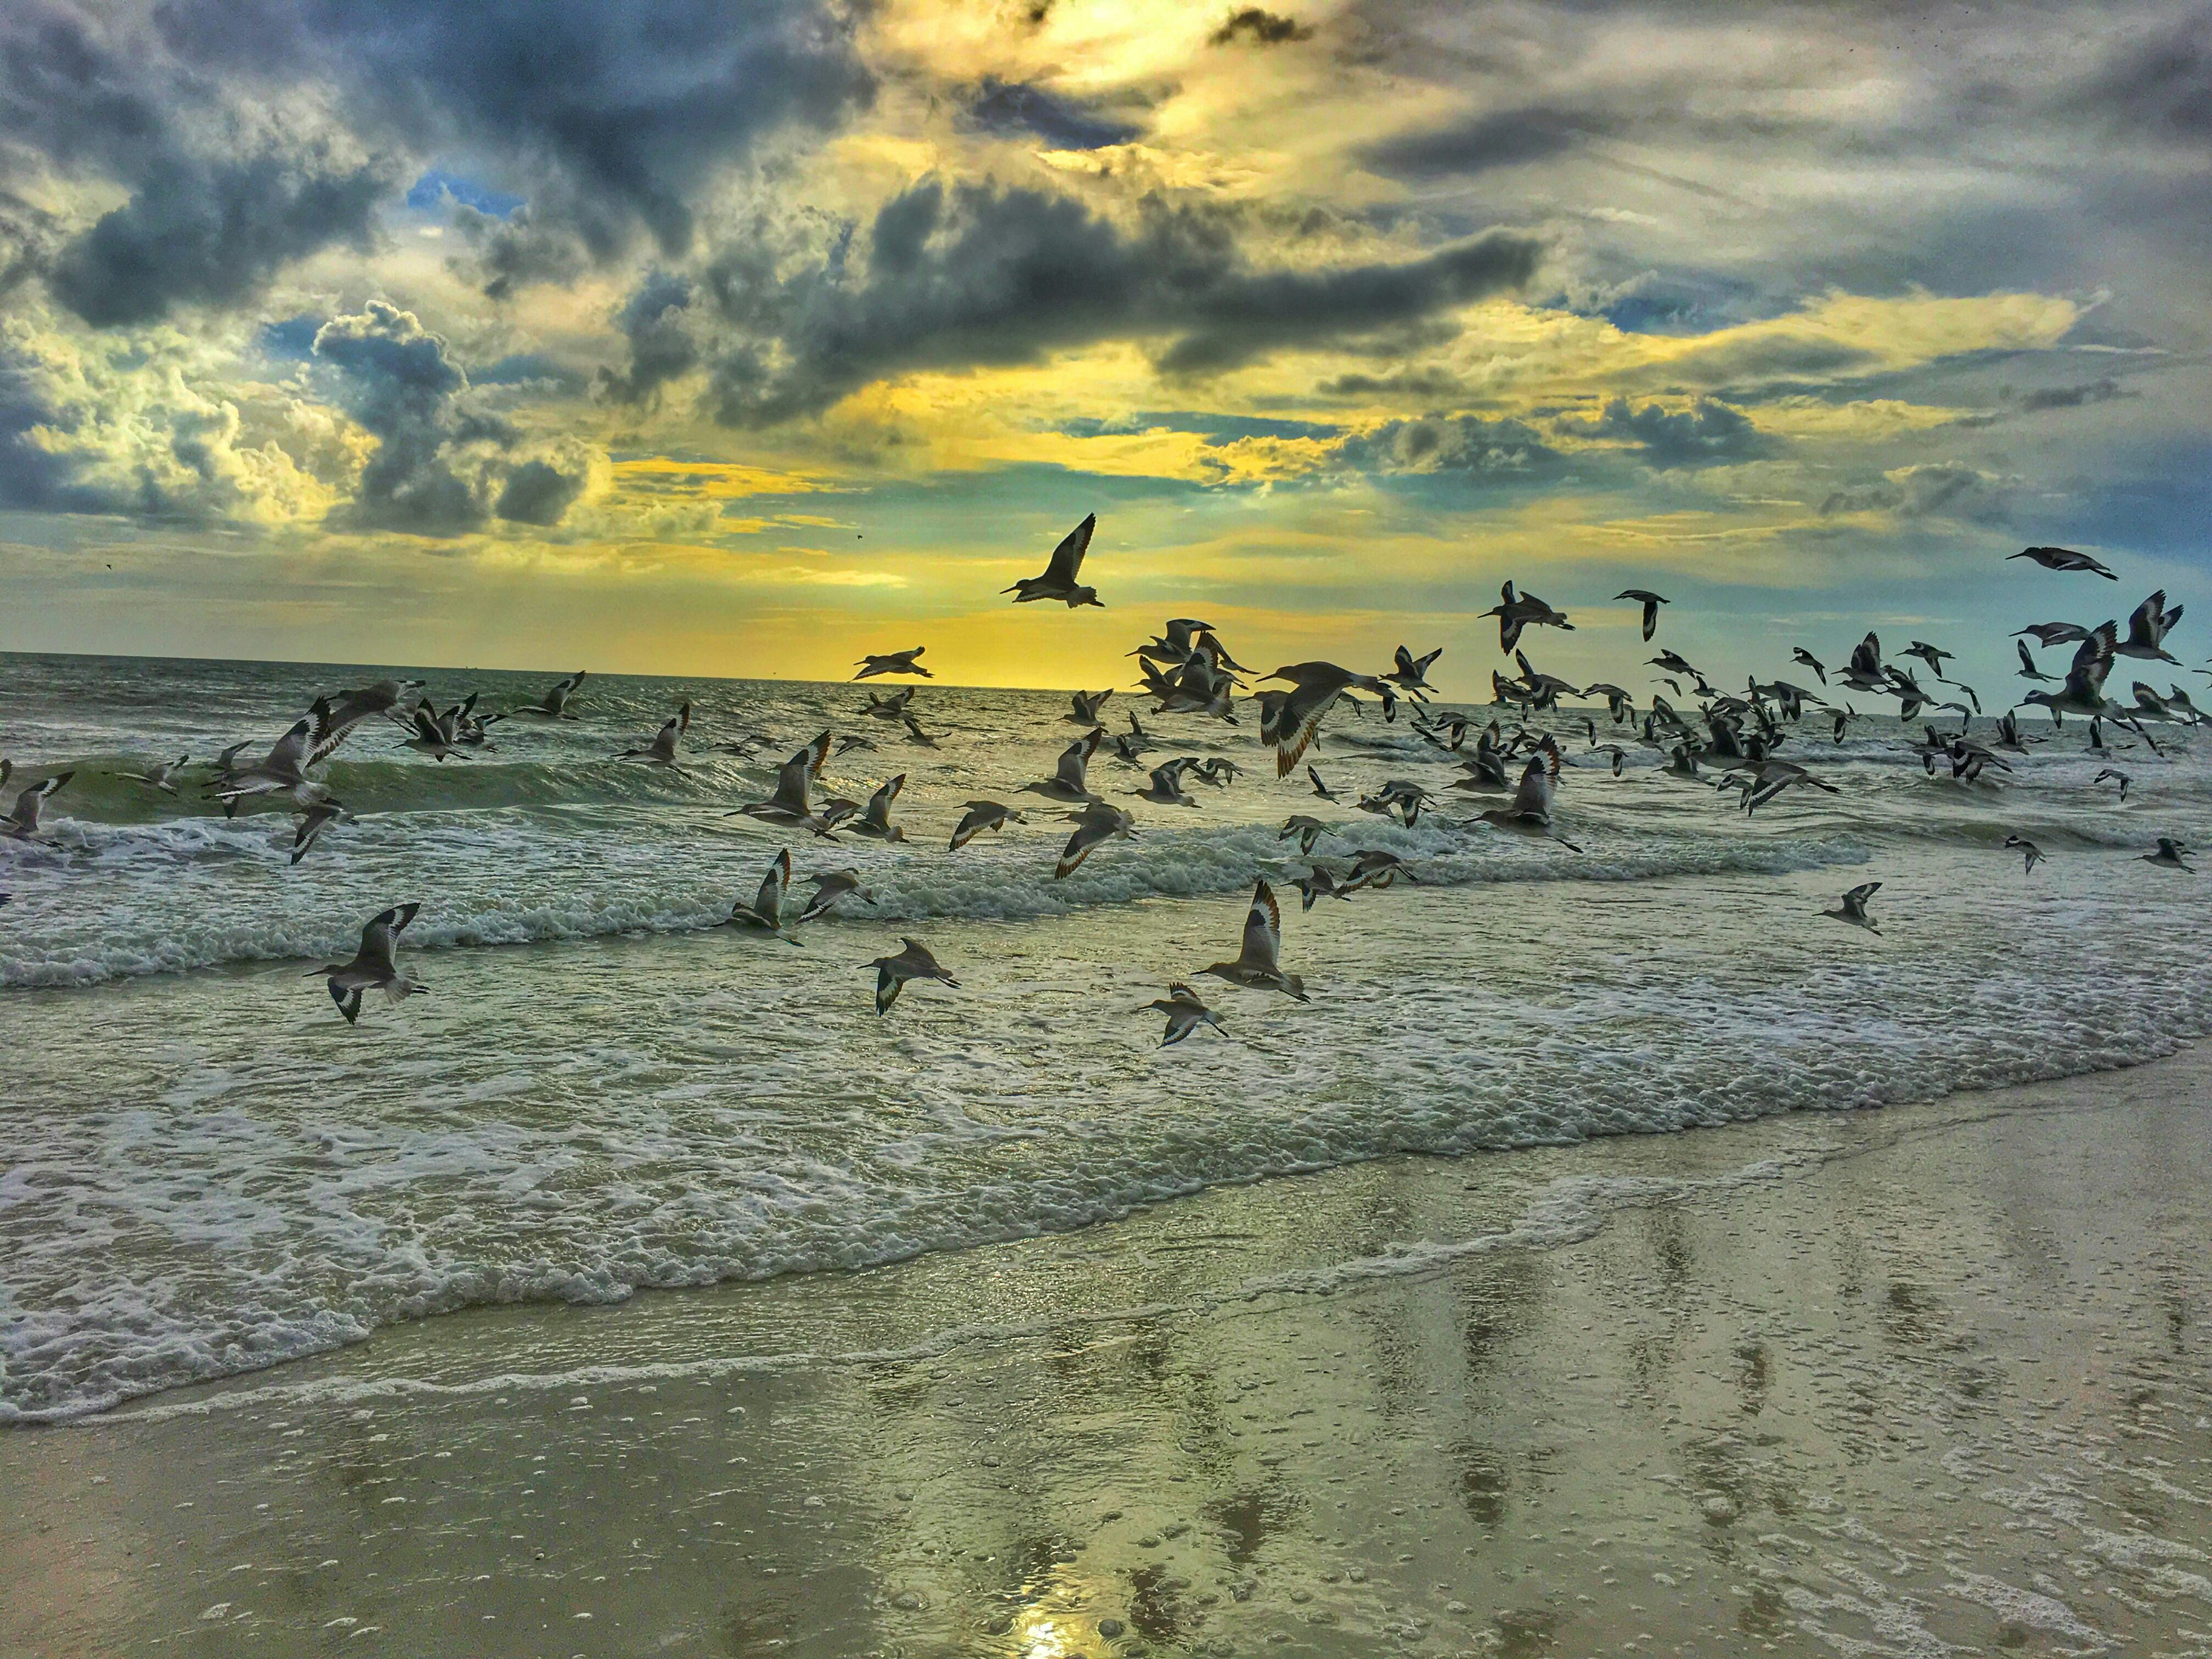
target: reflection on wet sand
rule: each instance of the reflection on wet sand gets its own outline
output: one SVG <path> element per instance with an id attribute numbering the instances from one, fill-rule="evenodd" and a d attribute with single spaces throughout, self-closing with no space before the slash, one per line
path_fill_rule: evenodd
<path id="1" fill-rule="evenodd" d="M 627 1308 L 477 1312 L 386 1333 L 364 1348 L 95 1424 L 0 1437 L 0 1654 L 272 1653 L 1071 1656 L 1702 1653 L 2178 1650 L 2212 1613 L 2212 1374 L 2194 1340 L 2209 1292 L 2205 1200 L 2188 1176 L 2212 1146 L 2194 1097 L 2212 1067 L 2189 1059 L 2133 1076 L 2131 1106 L 2098 1112 L 2057 1086 L 2016 1098 L 1448 1162 L 1380 1164 L 1208 1194 L 1108 1226 L 849 1275 L 647 1297 Z"/>

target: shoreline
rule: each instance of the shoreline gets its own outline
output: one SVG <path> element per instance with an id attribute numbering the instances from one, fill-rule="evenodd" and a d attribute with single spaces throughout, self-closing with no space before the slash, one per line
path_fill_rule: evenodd
<path id="1" fill-rule="evenodd" d="M 1851 1641 L 2100 1651 L 2200 1626 L 2212 1607 L 2212 1371 L 2192 1334 L 2211 1316 L 2204 1205 L 2185 1173 L 2212 1145 L 2196 1104 L 2212 1073 L 2203 1047 L 2143 1066 L 1872 1111 L 1783 1114 L 1706 1135 L 1633 1135 L 1473 1158 L 1400 1157 L 1206 1191 L 1092 1226 L 868 1268 L 707 1287 L 611 1306 L 497 1305 L 387 1328 L 347 1349 L 47 1429 L 0 1434 L 0 1482 L 27 1497 L 0 1526 L 0 1655 L 145 1652 L 198 1636 L 199 1650 L 420 1653 L 749 1651 L 774 1640 L 791 1652 L 1212 1653 L 1291 1641 L 1302 1650 L 1522 1653 L 1759 1642 L 1809 1653 Z"/>

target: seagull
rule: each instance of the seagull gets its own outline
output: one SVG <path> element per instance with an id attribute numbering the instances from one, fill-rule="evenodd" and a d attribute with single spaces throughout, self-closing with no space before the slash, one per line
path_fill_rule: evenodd
<path id="1" fill-rule="evenodd" d="M 509 712 L 514 714 L 531 714 L 552 719 L 576 720 L 578 716 L 567 711 L 567 704 L 586 676 L 586 671 L 579 671 L 557 683 L 548 690 L 538 703 L 521 706 Z"/>
<path id="2" fill-rule="evenodd" d="M 1064 720 L 1085 727 L 1099 726 L 1098 713 L 1103 705 L 1114 693 L 1109 689 L 1095 694 L 1077 691 L 1071 695 L 1071 712 L 1062 717 Z"/>
<path id="3" fill-rule="evenodd" d="M 28 841 L 35 838 L 40 825 L 41 807 L 46 800 L 68 784 L 74 776 L 73 769 L 51 776 L 21 792 L 9 814 L 0 821 L 0 830 L 15 839 Z M 0 773 L 0 781 L 4 781 L 5 773 Z"/>
<path id="4" fill-rule="evenodd" d="M 723 924 L 744 929 L 765 933 L 797 946 L 801 941 L 785 930 L 783 916 L 786 893 L 791 880 L 791 860 L 788 848 L 780 849 L 769 866 L 753 903 L 736 900 Z"/>
<path id="5" fill-rule="evenodd" d="M 857 665 L 860 672 L 852 678 L 856 681 L 879 675 L 915 675 L 925 678 L 934 678 L 930 670 L 919 665 L 916 659 L 925 652 L 927 647 L 917 647 L 896 653 L 865 655 Z"/>
<path id="6" fill-rule="evenodd" d="M 1879 880 L 1857 885 L 1843 895 L 1838 908 L 1821 912 L 1822 915 L 1864 928 L 1879 935 L 1880 930 L 1867 915 L 1866 905 L 1871 896 L 1883 884 Z"/>
<path id="7" fill-rule="evenodd" d="M 1625 590 L 1615 596 L 1616 600 L 1632 600 L 1642 605 L 1642 637 L 1647 642 L 1652 638 L 1656 629 L 1659 607 L 1670 603 L 1668 599 L 1646 590 L 1631 589 Z"/>
<path id="8" fill-rule="evenodd" d="M 2112 768 L 2107 768 L 2101 770 L 2093 780 L 2093 787 L 2110 780 L 2117 782 L 2118 786 L 2118 800 L 2124 803 L 2131 781 L 2130 775 Z"/>
<path id="9" fill-rule="evenodd" d="M 836 902 L 848 893 L 872 906 L 875 901 L 871 892 L 861 885 L 859 872 L 848 869 L 811 875 L 806 878 L 813 883 L 815 890 L 801 909 L 796 920 L 800 922 L 812 921 L 829 914 Z"/>
<path id="10" fill-rule="evenodd" d="M 2191 850 L 2170 837 L 2160 836 L 2155 853 L 2141 855 L 2142 860 L 2157 866 L 2177 869 L 2194 874 L 2193 868 L 2185 861 Z"/>
<path id="11" fill-rule="evenodd" d="M 2024 836 L 2010 833 L 2003 844 L 2006 848 L 2021 852 L 2024 858 L 2024 875 L 2031 873 L 2038 862 L 2045 857 L 2036 843 Z"/>
<path id="12" fill-rule="evenodd" d="M 331 824 L 346 821 L 349 817 L 342 802 L 331 798 L 312 803 L 302 810 L 295 828 L 295 839 L 289 857 L 289 864 L 295 866 L 303 859 L 325 830 Z"/>
<path id="13" fill-rule="evenodd" d="M 868 963 L 878 970 L 874 1007 L 880 1017 L 896 1001 L 904 983 L 914 979 L 936 980 L 959 989 L 959 981 L 938 963 L 927 948 L 914 939 L 902 937 L 902 951 L 898 954 L 878 958 Z"/>
<path id="14" fill-rule="evenodd" d="M 2076 642 L 2089 637 L 2089 630 L 2076 624 L 2067 623 L 2052 623 L 2030 625 L 2016 633 L 2014 636 L 2033 635 L 2040 646 L 2046 648 L 2060 644 Z"/>
<path id="15" fill-rule="evenodd" d="M 1437 647 L 1416 659 L 1407 647 L 1401 644 L 1395 650 L 1394 671 L 1383 677 L 1418 701 L 1425 701 L 1425 694 L 1435 690 L 1425 678 L 1426 671 L 1443 653 L 1443 647 Z"/>
<path id="16" fill-rule="evenodd" d="M 1507 580 L 1501 588 L 1501 605 L 1480 614 L 1499 617 L 1500 653 L 1510 653 L 1516 647 L 1524 628 L 1530 625 L 1551 625 L 1571 631 L 1573 627 L 1564 614 L 1533 595 L 1516 595 L 1513 583 Z"/>
<path id="17" fill-rule="evenodd" d="M 1822 663 L 1801 646 L 1791 648 L 1793 660 L 1813 670 L 1824 686 L 1827 684 L 1826 670 Z"/>
<path id="18" fill-rule="evenodd" d="M 624 750 L 612 758 L 640 758 L 653 765 L 669 768 L 681 773 L 684 770 L 677 763 L 678 740 L 689 728 L 692 705 L 687 700 L 679 705 L 679 710 L 662 725 L 653 741 L 648 745 Z"/>
<path id="19" fill-rule="evenodd" d="M 1320 820 L 1304 815 L 1294 815 L 1288 819 L 1279 834 L 1279 840 L 1287 840 L 1295 836 L 1298 839 L 1300 855 L 1310 858 L 1315 842 L 1321 835 L 1336 835 L 1334 827 Z"/>
<path id="20" fill-rule="evenodd" d="M 2111 580 L 2118 580 L 2114 573 L 2096 559 L 2086 554 L 2058 547 L 2042 546 L 2027 548 L 2019 553 L 2007 556 L 2008 559 L 2027 558 L 2044 568 L 2057 572 L 2090 572 Z"/>
<path id="21" fill-rule="evenodd" d="M 1319 798 L 1334 803 L 1340 800 L 1340 792 L 1326 785 L 1315 768 L 1310 764 L 1307 769 L 1310 780 L 1313 787 L 1313 793 Z"/>
<path id="22" fill-rule="evenodd" d="M 1061 815 L 1079 826 L 1070 837 L 1056 863 L 1054 879 L 1063 878 L 1080 866 L 1092 850 L 1109 838 L 1131 836 L 1134 834 L 1134 820 L 1131 814 L 1103 801 L 1094 801 L 1082 811 Z"/>
<path id="23" fill-rule="evenodd" d="M 814 811 L 811 790 L 827 757 L 832 732 L 825 730 L 779 768 L 775 791 L 769 799 L 740 807 L 726 816 L 743 815 L 780 826 L 808 828 L 819 836 L 829 836 L 833 827 Z"/>
<path id="24" fill-rule="evenodd" d="M 2021 665 L 2017 677 L 2036 683 L 2057 683 L 2057 678 L 2040 671 L 2031 655 L 2026 640 L 2016 638 L 2016 647 Z"/>
<path id="25" fill-rule="evenodd" d="M 1287 694 L 1270 694 L 1262 702 L 1261 740 L 1275 747 L 1279 778 L 1288 775 L 1310 744 L 1328 712 L 1349 689 L 1364 690 L 1380 696 L 1387 716 L 1395 713 L 1397 697 L 1389 684 L 1376 675 L 1355 673 L 1331 663 L 1314 661 L 1282 666 L 1264 678 L 1290 681 L 1297 689 Z"/>
<path id="26" fill-rule="evenodd" d="M 1054 777 L 1022 785 L 1023 791 L 1042 794 L 1051 799 L 1075 805 L 1094 804 L 1100 799 L 1087 787 L 1087 764 L 1104 736 L 1102 731 L 1094 729 L 1069 745 L 1059 757 Z"/>
<path id="27" fill-rule="evenodd" d="M 1166 1014 L 1167 1021 L 1160 1046 L 1166 1047 L 1181 1042 L 1201 1024 L 1223 1030 L 1222 1024 L 1189 985 L 1177 981 L 1170 983 L 1169 997 L 1159 999 L 1131 1012 L 1138 1013 L 1159 1012 Z"/>
<path id="28" fill-rule="evenodd" d="M 2117 645 L 2117 626 L 2110 620 L 2100 625 L 2080 644 L 2060 691 L 2054 693 L 2033 690 L 2025 694 L 2022 701 L 2041 704 L 2051 710 L 2055 726 L 2063 724 L 2063 713 L 2072 712 L 2094 717 L 2110 708 L 2102 691 L 2112 664 Z"/>
<path id="29" fill-rule="evenodd" d="M 310 975 L 324 975 L 331 999 L 349 1025 L 357 1020 L 365 989 L 380 989 L 394 1003 L 422 988 L 420 983 L 400 973 L 396 965 L 396 953 L 400 936 L 418 913 L 419 903 L 410 902 L 386 908 L 371 919 L 362 929 L 360 948 L 350 963 L 326 965 L 310 970 Z"/>
<path id="30" fill-rule="evenodd" d="M 2179 622 L 2185 607 L 2177 605 L 2170 612 L 2164 608 L 2165 593 L 2162 589 L 2150 595 L 2130 617 L 2128 637 L 2115 646 L 2116 653 L 2179 664 L 2162 647 L 2163 637 Z"/>
<path id="31" fill-rule="evenodd" d="M 1556 833 L 1552 825 L 1552 803 L 1559 774 L 1559 757 L 1556 746 L 1547 738 L 1545 745 L 1530 757 L 1522 773 L 1510 806 L 1488 809 L 1477 815 L 1479 819 L 1500 829 L 1533 838 L 1555 841 L 1579 854 L 1583 849 Z"/>
<path id="32" fill-rule="evenodd" d="M 1056 546 L 1042 576 L 1019 580 L 1002 592 L 1016 593 L 1016 604 L 1047 599 L 1063 599 L 1070 609 L 1086 605 L 1103 606 L 1093 587 L 1078 584 L 1076 579 L 1095 531 L 1097 521 L 1095 513 L 1087 517 Z"/>
<path id="33" fill-rule="evenodd" d="M 1024 813 L 994 801 L 979 799 L 965 802 L 965 813 L 953 832 L 948 850 L 957 850 L 983 830 L 998 831 L 1007 822 L 1027 822 Z"/>
<path id="34" fill-rule="evenodd" d="M 908 706 L 918 688 L 906 687 L 886 698 L 872 690 L 869 695 L 869 700 L 860 711 L 866 714 L 896 722 L 908 719 Z"/>
<path id="35" fill-rule="evenodd" d="M 147 773 L 118 772 L 115 775 L 118 778 L 143 783 L 154 788 L 173 796 L 179 792 L 171 779 L 173 772 L 188 763 L 189 754 L 178 756 L 175 761 L 155 764 Z"/>
<path id="36" fill-rule="evenodd" d="M 1152 769 L 1147 787 L 1127 793 L 1158 805 L 1197 807 L 1198 802 L 1182 789 L 1180 777 L 1185 769 L 1198 763 L 1194 757 L 1182 757 Z"/>
<path id="37" fill-rule="evenodd" d="M 1212 964 L 1200 971 L 1249 988 L 1278 990 L 1299 1001 L 1308 1001 L 1301 977 L 1281 969 L 1279 964 L 1281 928 L 1279 907 L 1265 878 L 1256 881 L 1245 921 L 1240 953 L 1237 958 Z"/>
<path id="38" fill-rule="evenodd" d="M 1317 898 L 1335 897 L 1349 902 L 1357 884 L 1339 885 L 1328 869 L 1316 864 L 1305 877 L 1293 878 L 1292 884 L 1302 891 L 1302 909 L 1310 910 Z"/>

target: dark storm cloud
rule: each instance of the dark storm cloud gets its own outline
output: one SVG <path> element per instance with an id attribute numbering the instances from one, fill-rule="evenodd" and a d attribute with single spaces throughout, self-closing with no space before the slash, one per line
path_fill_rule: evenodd
<path id="1" fill-rule="evenodd" d="M 1090 150 L 1127 143 L 1138 137 L 1141 129 L 1105 116 L 1074 100 L 1030 85 L 987 80 L 969 105 L 969 120 L 985 131 L 1006 135 L 1026 132 L 1060 149 Z"/>
<path id="2" fill-rule="evenodd" d="M 474 231 L 488 284 L 501 292 L 623 256 L 644 235 L 672 256 L 690 247 L 695 201 L 715 171 L 778 129 L 830 127 L 871 95 L 848 22 L 830 0 L 607 0 L 586 7 L 515 0 L 167 0 L 146 15 L 74 0 L 21 0 L 0 9 L 0 133 L 62 175 L 121 185 L 128 199 L 64 245 L 35 251 L 57 298 L 95 325 L 146 322 L 182 305 L 228 307 L 258 291 L 285 264 L 332 245 L 368 246 L 380 210 L 420 175 L 420 161 L 448 149 L 481 158 L 481 168 L 434 175 Z M 22 242 L 0 213 L 0 270 L 23 260 Z"/>
<path id="3" fill-rule="evenodd" d="M 2034 389 L 2021 395 L 2018 407 L 2028 411 L 2078 408 L 2136 395 L 2124 390 L 2114 378 L 2106 377 L 2084 384 Z"/>
<path id="4" fill-rule="evenodd" d="M 690 371 L 699 362 L 699 351 L 690 329 L 688 315 L 694 289 L 690 279 L 677 274 L 656 272 L 648 276 L 617 315 L 616 322 L 629 343 L 630 366 L 622 373 L 602 368 L 598 382 L 603 393 L 618 402 L 633 404 L 650 402 L 662 385 Z"/>
<path id="5" fill-rule="evenodd" d="M 2008 482 L 1954 462 L 1912 465 L 1887 473 L 1881 480 L 1833 492 L 1820 503 L 1821 516 L 1873 511 L 1889 512 L 1908 519 L 1945 518 L 1990 526 L 2005 522 L 2009 517 Z"/>
<path id="6" fill-rule="evenodd" d="M 1543 245 L 1528 235 L 1495 230 L 1413 258 L 1315 270 L 1258 269 L 1241 250 L 1234 216 L 1146 198 L 1125 225 L 1072 198 L 1040 191 L 926 180 L 893 198 L 877 213 L 857 260 L 843 240 L 798 268 L 780 267 L 771 252 L 752 243 L 716 262 L 707 283 L 728 339 L 713 367 L 711 400 L 720 420 L 751 425 L 817 412 L 862 385 L 906 371 L 1013 363 L 1110 338 L 1162 342 L 1157 361 L 1170 374 L 1196 374 L 1231 368 L 1282 349 L 1339 343 L 1423 322 L 1462 304 L 1523 286 L 1538 268 Z"/>
<path id="7" fill-rule="evenodd" d="M 1656 402 L 1635 408 L 1626 397 L 1608 401 L 1595 416 L 1563 416 L 1555 424 L 1563 435 L 1627 442 L 1656 470 L 1692 468 L 1761 458 L 1773 452 L 1774 445 L 1738 410 L 1711 398 L 1700 398 L 1688 408 L 1671 410 Z"/>
<path id="8" fill-rule="evenodd" d="M 1601 118 L 1580 113 L 1571 119 L 1554 111 L 1511 110 L 1476 115 L 1441 128 L 1399 135 L 1369 146 L 1362 152 L 1364 162 L 1376 172 L 1415 180 L 1474 173 L 1498 167 L 1544 161 L 1578 144 L 1594 129 L 1606 125 Z"/>
<path id="9" fill-rule="evenodd" d="M 1553 471 L 1562 457 L 1535 429 L 1519 420 L 1462 414 L 1389 422 L 1339 444 L 1332 458 L 1340 466 L 1356 471 L 1386 474 L 1408 472 L 1470 475 L 1494 482 L 1529 481 Z"/>
<path id="10" fill-rule="evenodd" d="M 469 379 L 441 337 L 424 329 L 414 314 L 374 300 L 360 313 L 333 318 L 314 336 L 313 354 L 340 371 L 353 417 L 380 441 L 377 452 L 363 470 L 357 495 L 341 516 L 350 528 L 396 531 L 431 538 L 452 538 L 482 528 L 490 516 L 538 525 L 555 525 L 582 491 L 584 477 L 537 459 L 514 464 L 506 457 L 519 436 L 509 424 L 464 405 Z"/>

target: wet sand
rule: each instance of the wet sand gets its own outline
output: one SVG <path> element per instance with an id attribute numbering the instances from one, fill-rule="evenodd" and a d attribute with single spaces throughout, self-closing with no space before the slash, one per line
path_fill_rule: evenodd
<path id="1" fill-rule="evenodd" d="M 2212 1057 L 2202 1050 L 2134 1071 L 1875 1113 L 1824 1115 L 1459 1160 L 1399 1159 L 1204 1194 L 1099 1227 L 865 1271 L 641 1297 L 624 1307 L 494 1309 L 394 1328 L 340 1354 L 156 1400 L 90 1423 L 0 1434 L 0 1655 L 715 1655 L 1554 1654 L 2212 1653 Z"/>

